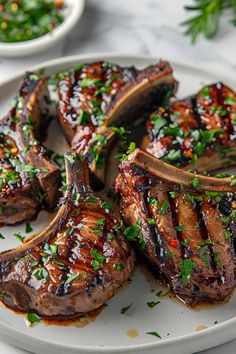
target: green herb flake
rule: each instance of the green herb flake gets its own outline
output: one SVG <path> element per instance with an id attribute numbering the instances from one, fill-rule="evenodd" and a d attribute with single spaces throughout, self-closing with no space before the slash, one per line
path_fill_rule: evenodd
<path id="1" fill-rule="evenodd" d="M 41 318 L 38 314 L 34 313 L 27 313 L 25 316 L 25 321 L 31 326 L 36 323 L 39 323 L 41 320 Z"/>
<path id="2" fill-rule="evenodd" d="M 183 225 L 179 224 L 181 225 L 176 226 L 175 229 L 176 231 L 181 232 L 183 231 Z"/>
<path id="3" fill-rule="evenodd" d="M 89 78 L 84 78 L 81 83 L 80 86 L 83 88 L 88 88 L 92 86 L 96 86 L 102 83 L 101 82 L 99 79 Z"/>
<path id="4" fill-rule="evenodd" d="M 147 220 L 149 225 L 156 225 L 156 223 L 155 219 L 151 218 L 148 218 Z"/>
<path id="5" fill-rule="evenodd" d="M 133 303 L 131 303 L 131 304 L 127 306 L 122 308 L 121 310 L 121 314 L 126 314 L 128 311 L 133 305 Z"/>
<path id="6" fill-rule="evenodd" d="M 5 238 L 1 232 L 0 235 L 0 239 L 5 239 Z"/>
<path id="7" fill-rule="evenodd" d="M 231 231 L 227 230 L 225 231 L 224 232 L 224 236 L 226 240 L 232 238 L 233 234 Z"/>
<path id="8" fill-rule="evenodd" d="M 89 196 L 85 198 L 85 202 L 93 203 L 97 201 L 97 198 L 93 196 Z"/>
<path id="9" fill-rule="evenodd" d="M 234 176 L 231 180 L 230 186 L 236 186 L 236 176 Z"/>
<path id="10" fill-rule="evenodd" d="M 124 269 L 124 266 L 120 264 L 115 264 L 114 267 L 115 269 L 120 271 Z"/>
<path id="11" fill-rule="evenodd" d="M 140 235 L 141 233 L 141 229 L 140 225 L 137 224 L 132 226 L 127 227 L 124 231 L 124 235 L 126 236 L 128 240 L 133 241 L 137 239 Z"/>
<path id="12" fill-rule="evenodd" d="M 25 233 L 29 233 L 33 231 L 33 229 L 30 223 L 27 222 L 25 226 Z"/>
<path id="13" fill-rule="evenodd" d="M 65 285 L 68 285 L 69 284 L 79 277 L 79 275 L 77 272 L 76 274 L 72 274 L 68 276 L 67 280 L 65 281 Z"/>
<path id="14" fill-rule="evenodd" d="M 177 197 L 177 196 L 176 192 L 169 192 L 171 198 L 174 199 Z"/>
<path id="15" fill-rule="evenodd" d="M 180 260 L 179 265 L 180 276 L 181 278 L 184 283 L 188 283 L 190 281 L 192 274 L 193 271 L 196 267 L 195 263 L 190 259 L 186 259 L 184 260 Z"/>
<path id="16" fill-rule="evenodd" d="M 162 215 L 166 214 L 168 212 L 170 205 L 169 201 L 167 200 L 165 200 L 162 204 L 162 205 L 159 211 L 159 214 Z"/>
<path id="17" fill-rule="evenodd" d="M 23 243 L 25 238 L 24 236 L 23 236 L 19 233 L 15 233 L 14 235 L 19 241 Z"/>
<path id="18" fill-rule="evenodd" d="M 146 334 L 154 336 L 160 339 L 162 338 L 158 332 L 154 331 L 152 332 L 146 332 Z"/>
<path id="19" fill-rule="evenodd" d="M 224 104 L 229 105 L 236 105 L 236 98 L 235 98 L 231 96 L 227 96 L 224 102 Z"/>
<path id="20" fill-rule="evenodd" d="M 89 114 L 82 110 L 80 110 L 80 114 L 77 120 L 77 124 L 79 125 L 83 125 L 90 122 L 90 118 Z"/>
<path id="21" fill-rule="evenodd" d="M 153 308 L 161 302 L 159 301 L 154 302 L 156 301 L 154 301 L 150 301 L 152 302 L 147 302 L 147 306 L 152 309 Z"/>
<path id="22" fill-rule="evenodd" d="M 106 210 L 111 210 L 109 211 L 113 210 L 113 209 L 112 205 L 108 202 L 103 202 L 102 207 L 102 208 Z"/>
<path id="23" fill-rule="evenodd" d="M 48 271 L 43 267 L 39 267 L 41 268 L 37 268 L 33 270 L 32 275 L 36 277 L 36 279 L 40 281 L 42 280 L 44 284 L 45 283 L 46 283 L 48 275 Z"/>
<path id="24" fill-rule="evenodd" d="M 198 177 L 194 177 L 191 181 L 190 183 L 193 188 L 199 190 L 201 188 L 201 184 L 199 179 Z"/>

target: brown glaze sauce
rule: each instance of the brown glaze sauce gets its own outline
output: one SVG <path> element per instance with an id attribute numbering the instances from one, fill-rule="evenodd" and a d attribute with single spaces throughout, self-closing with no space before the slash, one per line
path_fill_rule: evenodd
<path id="1" fill-rule="evenodd" d="M 137 265 L 137 266 L 140 270 L 149 284 L 150 284 L 150 291 L 153 292 L 157 292 L 162 291 L 160 297 L 169 299 L 172 301 L 177 301 L 175 302 L 185 307 L 187 307 L 186 306 L 193 311 L 198 311 L 211 308 L 216 308 L 221 307 L 224 305 L 226 305 L 233 295 L 232 295 L 227 299 L 223 301 L 213 302 L 200 301 L 196 304 L 192 305 L 187 304 L 174 293 L 165 283 L 162 279 L 160 279 L 156 276 L 155 276 L 154 272 L 149 269 L 148 265 L 141 261 L 139 261 Z"/>
<path id="2" fill-rule="evenodd" d="M 64 318 L 59 316 L 57 317 L 45 317 L 41 316 L 41 320 L 40 323 L 45 325 L 48 326 L 62 326 L 66 327 L 69 326 L 73 326 L 79 328 L 83 328 L 94 322 L 101 313 L 106 306 L 107 305 L 103 305 L 98 308 L 86 314 L 80 314 L 74 315 L 69 318 Z M 15 314 L 25 316 L 26 312 L 22 311 L 18 309 L 14 309 L 8 306 L 3 302 L 0 299 L 0 305 L 15 313 Z"/>

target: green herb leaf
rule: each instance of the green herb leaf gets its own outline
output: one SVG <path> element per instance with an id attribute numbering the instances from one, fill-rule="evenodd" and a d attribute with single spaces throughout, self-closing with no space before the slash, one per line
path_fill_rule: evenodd
<path id="1" fill-rule="evenodd" d="M 68 276 L 67 280 L 65 281 L 65 285 L 68 285 L 69 284 L 79 277 L 79 275 L 77 272 L 76 274 L 72 274 Z"/>
<path id="2" fill-rule="evenodd" d="M 31 325 L 33 325 L 35 323 L 39 323 L 41 321 L 41 317 L 35 313 L 29 313 L 25 315 L 25 318 L 26 322 L 30 324 Z"/>
<path id="3" fill-rule="evenodd" d="M 23 243 L 25 238 L 24 236 L 23 236 L 19 233 L 15 233 L 14 235 L 19 241 Z"/>
<path id="4" fill-rule="evenodd" d="M 159 301 L 154 302 L 156 301 L 154 301 L 150 301 L 152 302 L 147 302 L 147 306 L 150 308 L 153 308 L 161 302 Z"/>
<path id="5" fill-rule="evenodd" d="M 92 86 L 96 86 L 102 83 L 101 82 L 99 79 L 88 78 L 84 78 L 81 83 L 80 86 L 83 88 L 88 88 Z"/>
<path id="6" fill-rule="evenodd" d="M 121 314 L 126 314 L 129 309 L 133 306 L 133 303 L 132 303 L 126 307 L 122 308 L 121 310 Z"/>
<path id="7" fill-rule="evenodd" d="M 164 200 L 164 202 L 163 202 L 161 207 L 159 211 L 159 214 L 162 215 L 166 214 L 168 212 L 170 205 L 169 201 L 168 200 Z"/>
<path id="8" fill-rule="evenodd" d="M 25 228 L 25 233 L 29 233 L 33 231 L 33 229 L 31 225 L 29 225 L 31 224 L 27 222 Z"/>
<path id="9" fill-rule="evenodd" d="M 193 271 L 196 267 L 195 263 L 190 259 L 186 259 L 184 260 L 180 260 L 179 265 L 180 274 L 181 278 L 184 283 L 188 283 L 190 281 L 192 274 Z"/>
<path id="10" fill-rule="evenodd" d="M 140 235 L 141 233 L 141 229 L 140 225 L 137 224 L 132 226 L 127 227 L 124 231 L 124 235 L 126 236 L 128 240 L 133 241 L 137 239 Z"/>
<path id="11" fill-rule="evenodd" d="M 191 181 L 190 183 L 193 188 L 198 190 L 199 189 L 201 188 L 201 184 L 199 178 L 198 177 L 194 177 Z"/>
<path id="12" fill-rule="evenodd" d="M 146 332 L 146 334 L 154 336 L 160 339 L 161 339 L 161 337 L 159 333 L 155 331 L 151 332 Z"/>

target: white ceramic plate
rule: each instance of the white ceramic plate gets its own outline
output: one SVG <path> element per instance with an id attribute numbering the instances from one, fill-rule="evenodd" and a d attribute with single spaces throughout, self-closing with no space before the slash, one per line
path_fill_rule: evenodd
<path id="1" fill-rule="evenodd" d="M 85 0 L 64 0 L 66 7 L 64 14 L 65 18 L 61 25 L 60 25 L 55 29 L 47 34 L 41 37 L 28 41 L 21 42 L 17 43 L 6 43 L 0 42 L 0 56 L 13 57 L 19 57 L 33 54 L 45 50 L 50 47 L 56 45 L 60 41 L 64 39 L 75 26 L 78 22 L 84 10 Z"/>
<path id="2" fill-rule="evenodd" d="M 154 294 L 161 288 L 157 281 L 150 282 L 141 268 L 137 268 L 129 285 L 125 285 L 113 298 L 94 322 L 83 328 L 72 326 L 63 327 L 54 325 L 46 326 L 43 322 L 32 328 L 27 328 L 22 315 L 18 315 L 0 306 L 0 336 L 5 340 L 19 347 L 38 353 L 75 353 L 79 354 L 90 353 L 96 354 L 101 353 L 112 353 L 173 354 L 180 354 L 191 353 L 224 343 L 236 337 L 236 295 L 225 305 L 207 307 L 196 310 L 189 309 L 179 302 L 166 296 L 159 299 L 161 303 L 151 310 L 147 305 L 147 301 L 157 301 L 158 297 Z M 50 73 L 70 68 L 80 63 L 84 63 L 103 59 L 123 65 L 135 65 L 142 67 L 156 62 L 158 58 L 121 55 L 85 55 L 52 61 L 41 65 Z M 236 83 L 229 78 L 225 77 L 220 78 L 215 75 L 193 68 L 172 62 L 176 77 L 180 82 L 178 98 L 195 92 L 204 84 L 220 80 L 236 89 Z M 0 113 L 4 114 L 8 108 L 9 102 L 14 95 L 21 75 L 0 85 Z M 0 231 L 6 236 L 6 240 L 0 240 L 0 251 L 18 244 L 13 234 L 20 231 L 24 234 L 24 225 L 20 227 L 4 227 Z M 61 152 L 68 149 L 61 132 L 55 122 L 50 130 L 50 146 Z M 41 212 L 37 220 L 32 223 L 35 231 L 47 224 L 52 215 L 48 216 L 45 212 Z M 121 309 L 132 303 L 134 304 L 126 316 L 121 314 Z M 145 333 L 156 330 L 161 336 L 162 340 Z M 126 333 L 131 329 L 138 334 L 136 338 L 130 338 Z M 196 331 L 201 328 L 206 328 L 201 331 Z M 150 291 L 155 288 L 155 292 Z"/>

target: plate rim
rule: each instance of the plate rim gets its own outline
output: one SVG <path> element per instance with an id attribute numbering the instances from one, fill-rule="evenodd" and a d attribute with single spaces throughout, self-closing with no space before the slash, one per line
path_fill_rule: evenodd
<path id="1" fill-rule="evenodd" d="M 161 349 L 184 345 L 188 342 L 191 343 L 192 351 L 203 350 L 226 342 L 236 338 L 236 315 L 234 317 L 201 331 L 167 339 L 160 341 L 143 344 L 126 345 L 113 347 L 111 346 L 91 346 L 63 345 L 51 340 L 43 340 L 30 335 L 7 324 L 0 320 L 0 337 L 9 343 L 24 349 L 29 350 L 46 347 L 50 350 L 59 350 L 59 352 L 67 351 L 69 353 L 81 352 L 82 353 L 94 353 L 98 352 L 109 353 L 128 353 Z M 42 68 L 48 69 L 63 65 L 71 64 L 76 61 L 85 61 L 90 62 L 93 60 L 132 60 L 136 61 L 141 60 L 157 61 L 161 59 L 156 55 L 143 55 L 128 53 L 119 53 L 93 53 L 73 55 L 65 57 L 49 60 L 28 68 L 27 71 L 33 71 Z M 201 67 L 197 67 L 188 63 L 171 60 L 171 58 L 165 57 L 173 66 L 178 66 L 183 69 L 192 70 L 196 72 L 209 74 L 217 78 L 218 74 L 212 71 Z M 9 85 L 22 78 L 27 70 L 21 70 L 18 74 L 14 75 L 7 79 L 3 80 L 0 84 L 0 91 L 7 85 Z M 222 81 L 226 80 L 236 87 L 236 81 L 229 76 L 224 74 L 220 74 L 222 77 Z M 217 337 L 214 341 L 213 346 L 205 344 L 213 337 Z M 224 337 L 222 334 L 222 329 L 224 332 Z"/>

